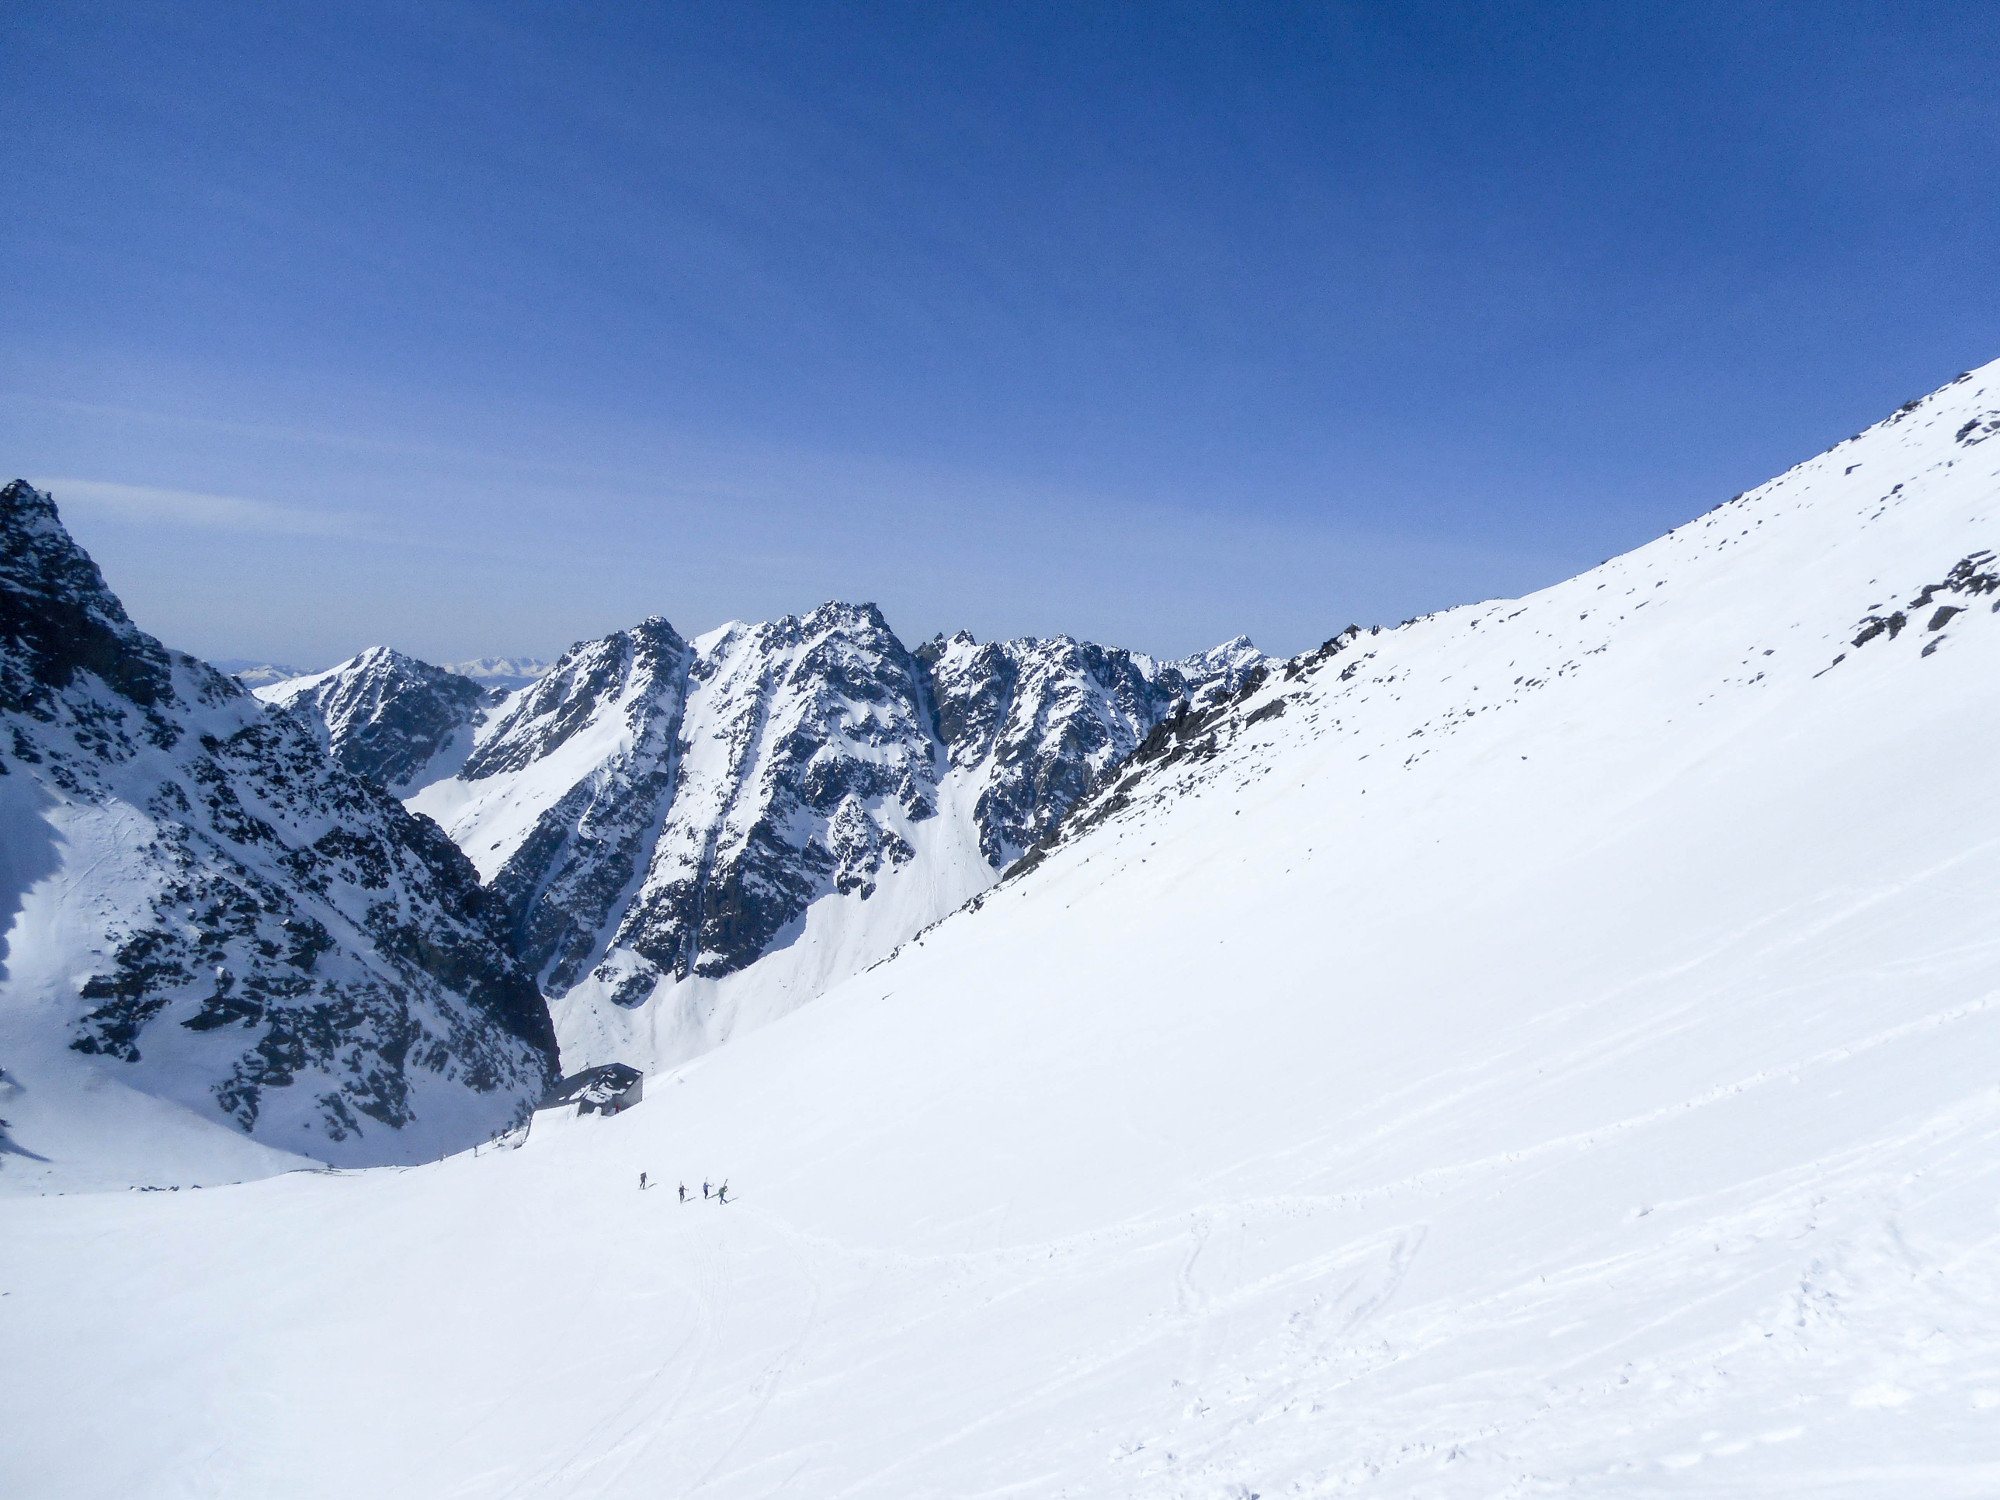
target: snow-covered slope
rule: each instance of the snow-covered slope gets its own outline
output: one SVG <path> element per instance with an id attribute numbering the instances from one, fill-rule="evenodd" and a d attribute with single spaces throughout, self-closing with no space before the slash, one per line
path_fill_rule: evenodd
<path id="1" fill-rule="evenodd" d="M 1178 703 L 1233 690 L 1267 660 L 1245 639 L 1178 663 L 1059 638 L 980 645 L 964 634 L 908 651 L 873 605 L 834 605 L 758 625 L 731 624 L 689 643 L 661 618 L 578 647 L 482 723 L 466 718 L 475 748 L 437 738 L 409 805 L 438 819 L 469 853 L 506 905 L 519 952 L 544 977 L 570 1067 L 620 1060 L 650 1068 L 682 1059 L 792 1008 L 863 968 L 985 887 Z M 357 715 L 332 712 L 334 700 L 376 701 L 360 657 L 305 695 L 292 683 L 270 694 L 319 713 L 338 755 Z"/>
<path id="2" fill-rule="evenodd" d="M 339 770 L 292 719 L 267 709 L 235 681 L 139 632 L 60 524 L 51 498 L 18 481 L 0 492 L 0 919 L 8 923 L 0 959 L 0 1061 L 11 1089 L 4 1108 L 21 1153 L 0 1160 L 9 1181 L 148 1180 L 150 1173 L 268 1171 L 275 1152 L 348 1163 L 408 1161 L 463 1147 L 520 1121 L 541 1090 L 551 1061 L 547 1014 L 531 980 L 507 954 L 471 865 L 431 823 L 413 817 L 377 786 Z"/>
<path id="3" fill-rule="evenodd" d="M 219 1192 L 17 1200 L 0 1243 L 0 1342 L 28 1369 L 0 1431 L 0 1469 L 23 1495 L 902 1496 L 1991 1496 L 2000 1394 L 2000 948 L 1992 919 L 2000 875 L 2000 592 L 2000 367 L 1989 367 L 1737 502 L 1559 588 L 1350 639 L 1198 725 L 1185 721 L 1032 868 L 813 1005 L 646 1084 L 645 1103 L 614 1120 L 541 1118 L 525 1148 L 391 1174 L 288 1178 Z M 641 1169 L 668 1183 L 729 1177 L 727 1208 L 634 1189 Z"/>

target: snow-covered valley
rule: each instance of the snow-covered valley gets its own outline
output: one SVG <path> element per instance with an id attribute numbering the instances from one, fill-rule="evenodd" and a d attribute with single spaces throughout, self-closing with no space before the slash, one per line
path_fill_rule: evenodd
<path id="1" fill-rule="evenodd" d="M 2000 715 L 2000 365 L 1992 365 L 1650 545 L 1545 592 L 1344 636 L 1210 705 L 1159 725 L 1017 873 L 819 999 L 647 1079 L 643 1104 L 611 1119 L 542 1112 L 525 1139 L 402 1169 L 294 1173 L 194 1192 L 92 1191 L 0 1199 L 0 1342 L 25 1370 L 0 1421 L 0 1472 L 25 1496 L 981 1496 L 1991 1495 L 2000 1491 L 2000 801 L 1992 768 Z"/>

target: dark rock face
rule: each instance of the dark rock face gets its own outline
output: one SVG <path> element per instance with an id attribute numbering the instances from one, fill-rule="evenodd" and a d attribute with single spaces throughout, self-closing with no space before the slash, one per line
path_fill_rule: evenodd
<path id="1" fill-rule="evenodd" d="M 466 764 L 461 779 L 477 784 L 520 772 L 557 793 L 492 880 L 517 951 L 554 991 L 566 990 L 593 959 L 600 933 L 617 915 L 615 907 L 645 868 L 677 785 L 691 649 L 666 621 L 654 617 L 627 631 L 574 648 L 523 695 Z M 604 748 L 571 746 L 574 738 L 594 733 Z M 584 750 L 565 765 L 564 748 Z"/>
<path id="2" fill-rule="evenodd" d="M 145 710 L 172 696 L 173 664 L 165 650 L 138 632 L 88 556 L 76 547 L 60 523 L 51 498 L 17 479 L 0 492 L 0 638 L 6 653 L 0 660 L 0 712 L 24 714 L 46 721 L 56 715 L 59 696 L 84 676 L 93 676 L 135 709 Z M 146 727 L 166 749 L 179 737 L 179 728 L 159 714 L 147 714 Z"/>
<path id="3" fill-rule="evenodd" d="M 916 664 L 872 605 L 829 604 L 806 616 L 732 629 L 700 655 L 692 666 L 688 764 L 645 879 L 612 939 L 663 971 L 716 977 L 753 962 L 812 901 L 829 889 L 871 895 L 883 870 L 910 861 L 915 851 L 894 826 L 935 816 L 938 766 Z"/>
<path id="4" fill-rule="evenodd" d="M 0 774 L 34 782 L 72 841 L 112 828 L 120 857 L 69 871 L 57 935 L 65 963 L 87 970 L 71 996 L 15 995 L 10 1000 L 70 1016 L 69 1047 L 113 1065 L 123 1081 L 221 1117 L 270 1144 L 353 1163 L 407 1159 L 465 1145 L 524 1117 L 553 1074 L 554 1040 L 547 1010 L 532 980 L 506 950 L 498 913 L 467 859 L 434 823 L 412 815 L 376 783 L 342 770 L 290 715 L 265 708 L 234 680 L 140 632 L 60 523 L 52 499 L 18 480 L 0 491 Z"/>
<path id="5" fill-rule="evenodd" d="M 1188 662 L 1162 664 L 1123 650 L 1060 638 L 977 645 L 963 633 L 926 648 L 940 732 L 955 767 L 991 766 L 976 807 L 982 853 L 997 870 L 1038 840 L 1107 768 L 1125 758 L 1178 703 L 1233 692 L 1244 674 L 1264 661 L 1247 640 L 1237 640 Z"/>
<path id="6" fill-rule="evenodd" d="M 394 789 L 408 787 L 462 733 L 484 722 L 491 691 L 472 680 L 379 646 L 326 672 L 284 681 L 259 691 L 258 697 L 293 711 L 343 768 Z"/>

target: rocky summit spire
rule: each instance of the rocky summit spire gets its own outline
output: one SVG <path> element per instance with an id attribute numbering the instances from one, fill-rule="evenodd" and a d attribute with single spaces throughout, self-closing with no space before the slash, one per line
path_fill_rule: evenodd
<path id="1" fill-rule="evenodd" d="M 88 672 L 129 702 L 145 707 L 172 693 L 170 653 L 134 627 L 118 599 L 107 589 L 100 570 L 63 527 L 52 496 L 17 478 L 0 490 L 0 640 L 5 642 L 5 662 L 0 664 L 0 708 L 16 712 L 42 709 L 81 672 Z"/>
<path id="2" fill-rule="evenodd" d="M 263 700 L 294 711 L 344 768 L 396 790 L 430 779 L 425 773 L 439 757 L 456 751 L 460 762 L 471 747 L 470 731 L 485 722 L 488 709 L 506 696 L 470 679 L 384 647 L 375 647 L 326 671 L 287 679 L 258 691 Z"/>

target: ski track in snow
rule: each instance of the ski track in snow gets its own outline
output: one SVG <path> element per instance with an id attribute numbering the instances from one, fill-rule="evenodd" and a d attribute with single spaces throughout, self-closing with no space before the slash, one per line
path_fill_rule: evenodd
<path id="1" fill-rule="evenodd" d="M 1096 824 L 828 996 L 647 1083 L 644 1104 L 612 1120 L 540 1115 L 524 1145 L 395 1172 L 297 1174 L 197 1193 L 87 1193 L 4 1200 L 0 1342 L 25 1368 L 0 1427 L 0 1470 L 22 1496 L 1013 1497 L 1250 1500 L 1250 1496 L 1991 1497 L 2000 1485 L 2000 960 L 2000 813 L 1990 767 L 2000 732 L 2000 595 L 1957 593 L 1945 622 L 1910 602 L 2000 537 L 1995 510 L 2000 367 L 1991 367 L 1663 540 L 1528 600 L 1478 605 L 1370 636 L 1265 684 L 1211 726 L 1215 742 L 1095 793 Z M 633 1188 L 641 1169 L 660 1183 L 729 1176 L 727 1208 Z M 1891 610 L 1905 625 L 1852 644 Z"/>

